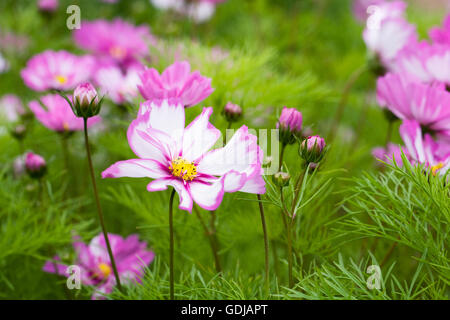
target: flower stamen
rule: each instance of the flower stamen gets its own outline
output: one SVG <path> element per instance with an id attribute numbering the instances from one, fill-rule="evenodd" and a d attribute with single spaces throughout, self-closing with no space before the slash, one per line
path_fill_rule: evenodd
<path id="1" fill-rule="evenodd" d="M 169 170 L 170 170 L 173 176 L 178 177 L 184 180 L 185 181 L 192 181 L 197 175 L 197 169 L 195 164 L 180 157 L 177 158 L 173 160 L 172 161 L 170 167 L 169 165 Z"/>
<path id="2" fill-rule="evenodd" d="M 436 165 L 431 167 L 431 169 L 433 176 L 436 176 L 438 170 L 442 169 L 444 166 L 445 165 L 441 162 Z"/>

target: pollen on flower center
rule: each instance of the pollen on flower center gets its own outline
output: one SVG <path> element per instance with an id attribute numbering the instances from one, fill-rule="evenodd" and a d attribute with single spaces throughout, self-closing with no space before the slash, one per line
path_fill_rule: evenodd
<path id="1" fill-rule="evenodd" d="M 102 263 L 101 262 L 98 266 L 99 269 L 104 278 L 107 278 L 111 273 L 111 268 L 108 264 Z"/>
<path id="2" fill-rule="evenodd" d="M 195 164 L 180 157 L 177 158 L 173 160 L 172 160 L 171 164 L 169 168 L 173 176 L 181 178 L 185 181 L 192 181 L 197 175 L 197 169 Z"/>
<path id="3" fill-rule="evenodd" d="M 437 171 L 443 168 L 444 166 L 445 165 L 441 162 L 436 165 L 431 167 L 432 172 L 433 176 L 436 176 Z"/>
<path id="4" fill-rule="evenodd" d="M 60 75 L 56 75 L 55 78 L 56 81 L 60 84 L 65 84 L 67 82 L 67 78 L 64 76 Z"/>
<path id="5" fill-rule="evenodd" d="M 123 59 L 126 55 L 126 50 L 120 47 L 116 46 L 115 47 L 111 47 L 109 51 L 110 51 L 110 55 L 114 58 L 119 59 Z"/>

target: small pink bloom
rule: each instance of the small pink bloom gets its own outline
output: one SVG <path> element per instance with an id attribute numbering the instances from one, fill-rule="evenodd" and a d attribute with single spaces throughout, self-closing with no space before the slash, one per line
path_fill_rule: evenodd
<path id="1" fill-rule="evenodd" d="M 22 78 L 27 86 L 36 91 L 45 91 L 51 89 L 63 90 L 64 91 L 74 89 L 76 85 L 87 80 L 90 77 L 94 62 L 93 57 L 85 56 L 80 57 L 65 51 L 54 51 L 48 50 L 40 54 L 36 55 L 27 62 L 26 68 L 21 71 Z"/>
<path id="2" fill-rule="evenodd" d="M 389 17 L 372 26 L 368 24 L 363 33 L 363 38 L 369 50 L 380 59 L 380 61 L 386 68 L 390 69 L 394 68 L 397 55 L 405 46 L 413 41 L 417 41 L 416 27 L 408 23 L 404 18 L 400 17 L 393 18 Z"/>
<path id="3" fill-rule="evenodd" d="M 26 111 L 20 100 L 16 95 L 8 94 L 0 98 L 0 114 L 4 115 L 6 119 L 10 122 L 14 122 L 19 120 L 20 117 L 24 115 Z"/>
<path id="4" fill-rule="evenodd" d="M 83 130 L 83 119 L 76 117 L 67 101 L 57 94 L 51 94 L 41 97 L 40 101 L 42 102 L 43 106 L 37 101 L 31 101 L 29 104 L 30 109 L 41 123 L 49 129 L 58 132 L 69 132 Z M 88 128 L 102 119 L 98 116 L 96 116 L 88 119 Z M 44 105 L 46 109 L 43 108 Z"/>
<path id="5" fill-rule="evenodd" d="M 116 65 L 110 64 L 100 67 L 94 74 L 94 79 L 101 89 L 102 95 L 105 95 L 117 104 L 122 104 L 125 102 L 130 102 L 139 95 L 138 86 L 141 82 L 139 75 L 143 68 L 139 65 L 133 65 L 129 67 L 124 71 Z"/>
<path id="6" fill-rule="evenodd" d="M 444 22 L 443 27 L 442 29 L 437 27 L 431 29 L 429 33 L 430 38 L 436 43 L 440 44 L 449 45 L 450 45 L 450 14 L 445 18 Z"/>
<path id="7" fill-rule="evenodd" d="M 116 19 L 112 21 L 103 20 L 87 21 L 82 22 L 81 28 L 74 31 L 74 39 L 77 45 L 82 48 L 90 51 L 94 54 L 101 57 L 106 57 L 122 64 L 139 61 L 139 59 L 148 57 L 149 53 L 149 45 L 154 44 L 155 38 L 151 35 L 148 26 L 135 26 L 127 22 L 120 19 Z"/>
<path id="8" fill-rule="evenodd" d="M 38 6 L 39 10 L 49 12 L 51 12 L 56 11 L 59 5 L 59 0 L 38 0 Z"/>
<path id="9" fill-rule="evenodd" d="M 30 152 L 26 154 L 25 162 L 25 166 L 26 170 L 30 176 L 34 178 L 38 178 L 42 177 L 43 174 L 45 174 L 46 168 L 46 162 L 42 156 Z"/>
<path id="10" fill-rule="evenodd" d="M 414 120 L 405 120 L 400 127 L 400 134 L 411 157 L 413 165 L 418 163 L 423 164 L 432 171 L 433 175 L 440 174 L 445 174 L 450 168 L 450 153 L 443 155 L 439 153 L 441 147 L 428 133 L 423 136 L 420 124 Z"/>
<path id="11" fill-rule="evenodd" d="M 311 152 L 313 151 L 322 152 L 325 146 L 325 141 L 322 137 L 315 135 L 317 136 L 312 136 L 308 137 L 302 142 L 302 146 L 307 148 L 307 150 Z"/>
<path id="12" fill-rule="evenodd" d="M 280 117 L 277 124 L 277 128 L 282 129 L 280 130 L 286 131 L 293 135 L 300 135 L 302 128 L 302 116 L 301 112 L 294 108 L 291 108 L 283 107 Z"/>
<path id="13" fill-rule="evenodd" d="M 77 254 L 76 262 L 70 264 L 76 264 L 81 270 L 81 284 L 97 287 L 91 299 L 103 299 L 102 294 L 106 294 L 111 292 L 116 284 L 116 280 L 114 276 L 103 234 L 98 234 L 87 246 L 84 242 L 74 241 L 73 246 Z M 120 280 L 123 284 L 132 283 L 140 283 L 144 272 L 144 268 L 152 262 L 154 258 L 154 253 L 147 249 L 147 243 L 139 241 L 138 235 L 131 235 L 124 239 L 120 235 L 108 234 L 112 252 L 115 259 L 116 265 Z M 51 261 L 47 261 L 42 269 L 46 272 L 53 273 L 68 277 L 69 276 L 66 272 L 68 266 L 57 262 L 55 270 L 55 263 Z M 61 260 L 56 255 L 53 260 Z"/>
<path id="14" fill-rule="evenodd" d="M 191 72 L 190 64 L 186 61 L 182 62 L 176 62 L 164 70 L 164 72 L 160 75 L 156 69 L 147 69 L 140 75 L 142 83 L 143 84 L 138 86 L 139 90 L 144 98 L 148 100 L 157 99 L 176 98 L 180 98 L 185 107 L 189 107 L 197 104 L 208 97 L 214 90 L 211 86 L 211 79 L 204 77 L 197 71 Z"/>
<path id="15" fill-rule="evenodd" d="M 315 135 L 317 136 L 309 136 L 301 143 L 300 148 L 300 155 L 308 164 L 312 163 L 317 165 L 323 158 L 325 154 L 325 150 L 324 149 L 326 145 L 325 141 L 322 137 Z M 315 168 L 314 166 L 313 164 L 313 168 Z"/>
<path id="16" fill-rule="evenodd" d="M 147 191 L 159 191 L 166 190 L 168 186 L 172 186 L 177 192 L 180 198 L 179 208 L 191 212 L 194 201 L 205 210 L 214 210 L 220 205 L 225 192 L 234 192 L 238 191 L 261 194 L 265 192 L 265 183 L 262 177 L 262 169 L 261 165 L 263 154 L 257 143 L 257 137 L 248 133 L 248 129 L 245 125 L 238 129 L 230 141 L 222 148 L 207 151 L 216 143 L 222 133 L 208 121 L 212 113 L 212 108 L 204 108 L 201 113 L 185 128 L 185 111 L 183 103 L 178 99 L 147 101 L 141 105 L 137 118 L 131 124 L 128 130 L 128 141 L 131 148 L 139 158 L 116 162 L 102 173 L 103 178 L 133 177 L 138 178 L 145 177 L 155 179 L 147 185 Z"/>
<path id="17" fill-rule="evenodd" d="M 237 121 L 242 115 L 242 108 L 238 105 L 228 102 L 225 107 L 224 110 L 224 114 L 227 120 L 227 121 L 232 122 Z"/>
<path id="18" fill-rule="evenodd" d="M 378 147 L 373 149 L 372 152 L 373 157 L 380 160 L 391 164 L 395 161 L 398 166 L 401 167 L 403 166 L 403 161 L 401 156 L 402 148 L 399 146 L 395 144 L 391 143 L 389 143 L 387 147 L 388 148 Z M 403 147 L 403 152 L 407 158 L 410 161 L 410 157 L 408 151 L 404 148 Z"/>
<path id="19" fill-rule="evenodd" d="M 87 108 L 92 104 L 90 103 L 97 104 L 99 103 L 98 95 L 96 90 L 90 83 L 86 82 L 77 86 L 74 91 L 72 101 L 80 106 L 80 108 Z"/>
<path id="20" fill-rule="evenodd" d="M 411 78 L 403 74 L 396 74 L 388 73 L 387 75 L 378 79 L 377 84 L 377 99 L 382 106 L 386 106 L 391 112 L 401 119 L 417 120 L 423 126 L 427 127 L 435 132 L 450 136 L 450 94 L 441 85 L 428 85 L 414 82 Z"/>

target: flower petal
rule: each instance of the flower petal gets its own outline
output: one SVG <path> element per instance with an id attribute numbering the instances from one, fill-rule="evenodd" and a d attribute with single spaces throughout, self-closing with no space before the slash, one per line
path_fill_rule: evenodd
<path id="1" fill-rule="evenodd" d="M 155 179 L 164 177 L 168 175 L 168 173 L 160 163 L 154 160 L 148 159 L 131 159 L 129 160 L 121 161 L 117 162 L 102 172 L 102 178 L 134 177 L 135 178 L 147 177 Z"/>
<path id="2" fill-rule="evenodd" d="M 191 195 L 184 183 L 177 179 L 171 178 L 165 178 L 159 179 L 153 181 L 147 185 L 147 190 L 151 192 L 154 191 L 159 191 L 166 190 L 167 186 L 171 186 L 175 189 L 179 196 L 180 202 L 179 209 L 184 210 L 191 212 L 193 203 Z"/>
<path id="3" fill-rule="evenodd" d="M 211 211 L 217 209 L 223 199 L 224 191 L 224 179 L 219 179 L 214 182 L 210 184 L 208 183 L 193 181 L 188 184 L 190 194 L 195 202 L 201 207 L 206 210 L 210 210 Z"/>

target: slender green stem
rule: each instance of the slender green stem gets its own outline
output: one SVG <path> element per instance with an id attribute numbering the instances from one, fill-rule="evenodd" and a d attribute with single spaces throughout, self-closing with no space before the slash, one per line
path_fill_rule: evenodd
<path id="1" fill-rule="evenodd" d="M 398 244 L 398 242 L 394 242 L 391 246 L 386 254 L 380 264 L 380 267 L 383 267 L 387 261 L 388 261 Z"/>
<path id="2" fill-rule="evenodd" d="M 336 114 L 333 122 L 330 128 L 330 132 L 329 132 L 327 140 L 329 145 L 334 140 L 338 126 L 342 119 L 349 94 L 353 86 L 363 73 L 367 70 L 367 66 L 364 65 L 354 71 L 348 80 L 345 86 L 340 100 L 338 106 Z"/>
<path id="3" fill-rule="evenodd" d="M 197 207 L 195 205 L 194 207 L 194 211 L 196 214 L 204 230 L 206 236 L 207 236 L 210 243 L 211 248 L 212 252 L 215 262 L 215 266 L 216 270 L 218 273 L 222 272 L 222 269 L 218 252 L 218 242 L 214 239 L 215 231 L 214 233 L 215 230 L 210 231 L 206 225 Z"/>
<path id="4" fill-rule="evenodd" d="M 63 135 L 60 135 L 62 151 L 63 154 L 64 168 L 66 170 L 66 174 L 68 175 L 70 171 L 69 162 L 69 154 L 67 140 L 68 138 Z"/>
<path id="5" fill-rule="evenodd" d="M 393 121 L 388 120 L 388 125 L 386 137 L 385 145 L 386 149 L 388 145 L 391 140 L 393 128 Z"/>
<path id="6" fill-rule="evenodd" d="M 118 289 L 122 292 L 122 287 L 113 254 L 111 248 L 104 220 L 102 209 L 100 204 L 96 182 L 92 161 L 89 143 L 88 136 L 87 122 L 87 118 L 84 118 L 84 131 L 85 145 L 90 172 L 91 179 L 98 213 L 100 223 L 104 237 L 110 259 L 111 265 L 113 270 L 117 285 Z"/>
<path id="7" fill-rule="evenodd" d="M 265 281 L 266 291 L 268 294 L 269 290 L 269 248 L 267 231 L 265 218 L 263 204 L 262 205 L 261 195 L 257 193 L 257 196 L 259 207 L 261 219 L 263 234 L 264 238 L 265 256 Z"/>
<path id="8" fill-rule="evenodd" d="M 283 165 L 284 153 L 286 146 L 287 145 L 283 143 L 281 147 L 280 158 L 279 166 L 278 171 L 281 171 Z"/>
<path id="9" fill-rule="evenodd" d="M 295 221 L 293 220 L 292 220 L 288 222 L 287 238 L 288 254 L 288 272 L 289 284 L 289 288 L 293 288 L 293 262 L 292 243 L 292 221 Z"/>
<path id="10" fill-rule="evenodd" d="M 175 189 L 173 189 L 170 196 L 169 205 L 169 227 L 170 247 L 169 256 L 170 254 L 169 261 L 169 269 L 170 275 L 169 273 L 170 289 L 170 299 L 174 301 L 174 243 L 173 222 L 173 202 L 175 193 Z"/>
<path id="11" fill-rule="evenodd" d="M 291 216 L 292 220 L 294 217 L 295 209 L 299 196 L 301 188 L 301 185 L 303 181 L 306 170 L 299 175 L 299 176 L 296 182 L 294 192 L 295 192 L 294 199 L 292 203 Z M 309 165 L 310 164 L 308 164 L 307 169 Z"/>

